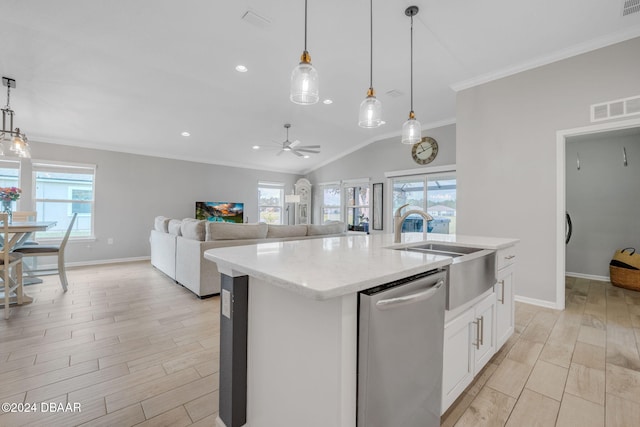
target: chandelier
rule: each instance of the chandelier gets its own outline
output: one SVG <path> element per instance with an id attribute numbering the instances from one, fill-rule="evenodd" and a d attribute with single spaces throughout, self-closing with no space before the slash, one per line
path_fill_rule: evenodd
<path id="1" fill-rule="evenodd" d="M 7 87 L 7 102 L 5 107 L 1 109 L 2 113 L 2 128 L 0 131 L 0 155 L 14 155 L 23 158 L 31 158 L 30 150 L 25 133 L 18 128 L 14 128 L 13 122 L 15 113 L 10 106 L 10 89 L 16 87 L 16 80 L 6 77 L 2 77 L 2 84 Z M 8 142 L 8 154 L 4 146 Z"/>

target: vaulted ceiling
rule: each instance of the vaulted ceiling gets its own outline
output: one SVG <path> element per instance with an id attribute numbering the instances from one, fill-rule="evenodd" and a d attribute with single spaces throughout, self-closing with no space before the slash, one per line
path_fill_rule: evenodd
<path id="1" fill-rule="evenodd" d="M 11 92 L 11 105 L 16 112 L 16 122 L 32 140 L 237 166 L 303 173 L 373 141 L 398 134 L 409 112 L 409 20 L 403 10 L 414 3 L 421 8 L 415 20 L 414 83 L 415 111 L 424 128 L 455 120 L 455 89 L 509 74 L 640 35 L 640 12 L 622 16 L 624 0 L 542 0 L 527 2 L 508 0 L 389 1 L 374 0 L 374 54 L 373 85 L 383 105 L 384 126 L 372 130 L 357 127 L 358 109 L 369 85 L 369 0 L 309 0 L 308 49 L 320 77 L 320 97 L 334 102 L 303 106 L 289 102 L 289 79 L 303 49 L 304 0 L 91 0 L 0 0 L 0 75 L 15 78 L 18 87 Z M 277 149 L 251 149 L 285 140 L 284 123 L 291 123 L 290 138 L 306 145 L 322 145 L 321 153 L 304 160 L 288 153 L 276 157 Z M 239 63 L 249 68 L 245 74 L 234 70 Z M 253 19 L 242 18 L 248 12 Z M 180 136 L 186 130 L 191 136 Z"/>

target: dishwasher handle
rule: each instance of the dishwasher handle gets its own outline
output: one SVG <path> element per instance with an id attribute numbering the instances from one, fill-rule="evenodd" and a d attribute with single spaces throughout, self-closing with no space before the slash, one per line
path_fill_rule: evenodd
<path id="1" fill-rule="evenodd" d="M 444 285 L 444 280 L 440 280 L 433 286 L 425 290 L 412 294 L 404 296 L 381 300 L 376 303 L 376 307 L 381 310 L 385 310 L 390 309 L 420 301 L 424 300 L 429 298 L 438 292 L 440 288 Z"/>

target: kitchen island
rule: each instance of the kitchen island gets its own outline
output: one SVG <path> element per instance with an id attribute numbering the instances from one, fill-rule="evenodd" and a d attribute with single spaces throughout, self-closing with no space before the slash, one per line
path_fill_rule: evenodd
<path id="1" fill-rule="evenodd" d="M 400 244 L 393 244 L 393 235 L 383 234 L 326 238 L 213 249 L 205 252 L 205 258 L 216 262 L 222 275 L 221 308 L 221 349 L 219 425 L 229 427 L 242 426 L 356 426 L 357 325 L 358 307 L 357 293 L 375 286 L 429 271 L 443 268 L 452 263 L 451 257 L 398 250 L 393 250 L 427 241 L 498 250 L 513 246 L 518 240 L 482 237 L 405 233 Z"/>

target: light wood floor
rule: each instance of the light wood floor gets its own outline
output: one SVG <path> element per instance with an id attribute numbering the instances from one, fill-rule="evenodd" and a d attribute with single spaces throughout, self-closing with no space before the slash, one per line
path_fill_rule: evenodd
<path id="1" fill-rule="evenodd" d="M 640 426 L 640 293 L 615 287 L 609 283 L 571 278 L 566 279 L 566 311 L 557 311 L 516 303 L 516 332 L 442 418 L 442 426 L 566 426 L 587 427 L 592 426 L 625 427 Z"/>
<path id="2" fill-rule="evenodd" d="M 0 426 L 38 425 L 47 426 L 128 426 L 133 425 L 214 426 L 217 413 L 219 316 L 219 298 L 200 300 L 144 262 L 75 269 L 69 271 L 69 292 L 63 294 L 56 276 L 47 276 L 43 284 L 24 288 L 36 300 L 31 304 L 15 308 L 9 321 L 0 320 L 0 402 L 37 403 L 38 413 L 0 413 Z M 578 279 L 567 279 L 567 310 L 561 312 L 517 303 L 516 308 L 516 333 L 442 419 L 444 426 L 524 426 L 528 425 L 623 426 L 640 426 L 640 293 L 623 290 L 604 283 Z M 40 411 L 40 402 L 80 403 L 82 412 L 44 413 Z"/>

